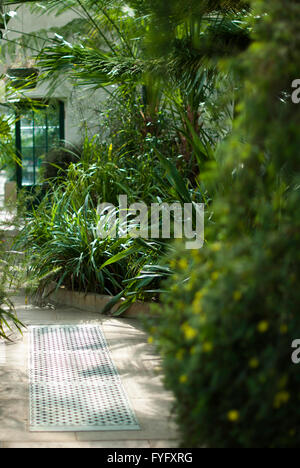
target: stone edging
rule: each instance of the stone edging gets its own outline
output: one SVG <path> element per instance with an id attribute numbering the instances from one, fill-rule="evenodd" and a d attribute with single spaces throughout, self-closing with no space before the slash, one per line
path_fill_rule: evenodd
<path id="1" fill-rule="evenodd" d="M 101 314 L 104 307 L 112 298 L 111 296 L 92 293 L 86 293 L 69 290 L 63 287 L 61 287 L 55 290 L 56 284 L 51 282 L 44 292 L 43 297 L 48 301 L 58 305 L 67 306 L 85 310 L 89 312 L 97 313 Z M 150 304 L 138 301 L 131 305 L 127 311 L 122 314 L 122 317 L 128 317 L 135 318 L 141 315 L 150 315 Z M 111 310 L 112 313 L 117 310 L 118 306 L 124 301 L 120 300 Z"/>

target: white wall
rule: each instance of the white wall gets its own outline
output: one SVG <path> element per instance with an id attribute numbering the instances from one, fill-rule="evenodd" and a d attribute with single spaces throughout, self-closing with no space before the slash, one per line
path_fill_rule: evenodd
<path id="1" fill-rule="evenodd" d="M 100 109 L 101 105 L 106 96 L 105 91 L 99 90 L 93 94 L 85 90 L 81 87 L 75 87 L 66 79 L 51 95 L 51 97 L 63 100 L 65 104 L 65 120 L 66 140 L 74 144 L 79 143 L 82 138 L 82 129 L 86 125 L 92 129 L 97 123 L 97 113 L 93 110 Z M 53 14 L 49 15 L 43 15 L 33 14 L 30 10 L 30 5 L 16 6 L 13 5 L 8 8 L 17 13 L 9 22 L 9 28 L 24 33 L 29 33 L 36 32 L 42 29 L 48 29 L 52 27 L 61 27 L 78 16 L 74 12 L 69 11 L 57 17 Z M 20 54 L 15 61 L 10 57 L 6 57 L 2 64 L 0 60 L 0 74 L 5 72 L 10 66 L 14 67 L 31 66 L 35 64 L 32 61 L 31 52 L 27 51 L 25 57 Z M 32 98 L 42 98 L 47 96 L 49 92 L 47 84 L 43 83 L 33 90 L 25 93 Z M 10 40 L 18 41 L 20 34 L 13 32 L 7 32 L 4 37 Z"/>

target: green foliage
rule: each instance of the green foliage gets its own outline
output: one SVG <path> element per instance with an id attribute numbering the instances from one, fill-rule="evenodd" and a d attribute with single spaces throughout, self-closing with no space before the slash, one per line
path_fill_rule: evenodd
<path id="1" fill-rule="evenodd" d="M 0 134 L 1 140 L 5 140 L 5 139 L 9 138 L 10 134 L 10 127 L 7 121 L 1 115 L 0 126 Z"/>
<path id="2" fill-rule="evenodd" d="M 169 268 L 164 265 L 163 255 L 169 247 L 166 242 L 126 239 L 123 243 L 118 239 L 101 241 L 94 236 L 97 221 L 95 208 L 98 202 L 118 203 L 117 194 L 127 194 L 129 203 L 142 201 L 149 205 L 154 202 L 210 202 L 206 188 L 197 177 L 205 162 L 214 160 L 214 151 L 218 141 L 224 137 L 230 128 L 231 108 L 219 98 L 225 89 L 232 95 L 232 79 L 227 75 L 221 75 L 212 64 L 207 67 L 193 40 L 207 33 L 214 34 L 212 22 L 217 30 L 218 23 L 200 16 L 185 29 L 178 28 L 167 56 L 156 56 L 143 37 L 152 24 L 153 11 L 148 15 L 128 14 L 123 2 L 110 1 L 70 0 L 63 4 L 54 0 L 47 3 L 45 11 L 60 14 L 68 8 L 75 8 L 82 21 L 83 33 L 80 37 L 71 29 L 78 23 L 70 23 L 59 30 L 52 29 L 48 35 L 43 31 L 22 37 L 29 47 L 38 47 L 43 39 L 48 38 L 38 56 L 39 64 L 43 69 L 42 79 L 52 79 L 54 86 L 61 77 L 65 80 L 66 74 L 77 84 L 99 87 L 115 85 L 106 89 L 110 97 L 99 116 L 102 137 L 85 138 L 81 158 L 76 164 L 71 164 L 66 172 L 61 172 L 43 203 L 34 213 L 21 234 L 20 245 L 26 249 L 31 266 L 29 275 L 39 281 L 52 275 L 61 284 L 81 290 L 122 294 L 129 302 L 141 298 L 157 298 L 160 292 L 159 281 L 170 274 Z M 226 25 L 230 28 L 239 29 L 228 15 Z M 40 10 L 36 4 L 33 11 Z M 87 212 L 87 220 L 82 214 Z"/>
<path id="3" fill-rule="evenodd" d="M 17 331 L 22 333 L 22 328 L 24 325 L 18 319 L 15 311 L 14 306 L 7 292 L 8 287 L 11 282 L 13 275 L 10 265 L 8 261 L 8 255 L 4 251 L 4 242 L 3 237 L 1 232 L 0 237 L 0 305 L 0 339 L 11 340 L 11 332 Z"/>
<path id="4" fill-rule="evenodd" d="M 15 313 L 14 305 L 13 304 L 2 287 L 1 286 L 0 293 L 0 339 L 11 340 L 9 334 L 15 330 L 18 330 L 18 332 L 22 333 L 22 327 L 24 326 L 18 319 Z"/>
<path id="5" fill-rule="evenodd" d="M 26 224 L 15 246 L 26 251 L 25 261 L 27 265 L 28 282 L 40 287 L 46 284 L 50 278 L 58 283 L 58 287 L 63 285 L 70 289 L 80 291 L 107 294 L 114 296 L 120 293 L 125 298 L 130 297 L 127 306 L 132 302 L 140 298 L 154 298 L 158 282 L 158 274 L 154 275 L 152 270 L 149 274 L 150 281 L 141 283 L 140 275 L 145 274 L 144 269 L 153 264 L 158 265 L 160 258 L 168 247 L 159 241 L 149 241 L 128 237 L 108 237 L 104 239 L 100 238 L 97 232 L 99 217 L 88 193 L 84 203 L 81 207 L 75 194 L 65 193 L 58 189 L 45 199 L 27 220 Z M 147 286 L 152 281 L 151 295 L 147 294 Z"/>
<path id="6" fill-rule="evenodd" d="M 172 178 L 168 185 L 163 179 L 163 173 L 158 161 L 154 161 L 146 151 L 133 160 L 127 148 L 123 148 L 124 153 L 113 151 L 113 146 L 102 144 L 96 136 L 90 141 L 86 136 L 80 161 L 72 164 L 54 180 L 54 185 L 50 184 L 49 193 L 32 213 L 26 217 L 25 226 L 21 232 L 15 247 L 26 252 L 25 262 L 28 275 L 27 282 L 42 287 L 51 278 L 61 285 L 80 291 L 110 294 L 113 297 L 120 294 L 126 299 L 121 311 L 125 310 L 131 303 L 138 299 L 157 299 L 159 292 L 159 280 L 167 275 L 169 270 L 160 265 L 161 260 L 168 247 L 167 243 L 157 240 L 135 239 L 131 237 L 108 237 L 104 239 L 99 238 L 96 228 L 99 221 L 96 208 L 99 202 L 111 202 L 117 207 L 119 203 L 118 194 L 128 195 L 128 204 L 141 200 L 149 204 L 161 199 L 173 201 L 178 196 L 172 186 Z"/>
<path id="7" fill-rule="evenodd" d="M 175 408 L 182 435 L 182 445 L 190 447 L 298 447 L 300 443 L 299 383 L 300 379 L 299 369 L 291 361 L 292 341 L 300 336 L 300 296 L 297 286 L 299 279 L 300 224 L 299 173 L 300 116 L 298 107 L 291 102 L 291 83 L 298 75 L 300 40 L 296 19 L 300 13 L 299 3 L 291 0 L 283 4 L 279 1 L 253 1 L 253 44 L 248 51 L 230 64 L 245 82 L 233 135 L 219 149 L 219 155 L 224 161 L 221 171 L 210 175 L 222 188 L 213 204 L 214 224 L 206 232 L 207 244 L 202 252 L 178 250 L 170 264 L 177 272 L 162 286 L 169 291 L 149 328 L 162 355 L 167 387 L 173 391 L 176 397 Z"/>
<path id="8" fill-rule="evenodd" d="M 12 142 L 11 128 L 10 123 L 6 116 L 2 115 L 0 115 L 0 167 L 5 164 L 15 159 L 13 147 Z"/>
<path id="9" fill-rule="evenodd" d="M 83 36 L 71 33 L 80 23 L 73 22 L 62 29 L 27 37 L 27 47 L 37 48 L 47 38 L 47 45 L 38 56 L 46 78 L 70 77 L 74 82 L 96 87 L 114 85 L 107 108 L 103 110 L 103 138 L 85 139 L 81 160 L 59 175 L 48 195 L 27 222 L 19 241 L 26 252 L 30 273 L 35 280 L 46 282 L 51 278 L 70 288 L 114 295 L 110 307 L 123 296 L 127 300 L 118 313 L 139 298 L 157 300 L 160 294 L 163 303 L 156 311 L 157 317 L 149 321 L 149 328 L 162 355 L 167 387 L 176 395 L 175 407 L 184 446 L 251 447 L 295 447 L 300 446 L 299 371 L 291 361 L 291 344 L 300 332 L 299 305 L 300 224 L 299 175 L 300 114 L 290 98 L 292 81 L 298 77 L 300 41 L 298 22 L 300 7 L 296 0 L 281 1 L 177 0 L 163 2 L 156 0 L 104 1 L 86 0 L 50 0 L 45 11 L 59 14 L 73 7 L 79 13 Z M 202 252 L 185 251 L 180 244 L 167 265 L 164 255 L 174 248 L 169 243 L 125 237 L 100 239 L 96 234 L 98 200 L 117 204 L 118 193 L 128 194 L 129 201 L 205 201 L 209 207 L 211 194 L 215 196 L 211 211 L 212 222 L 206 229 L 207 244 Z M 233 113 L 236 118 L 232 136 L 219 145 L 230 131 Z M 243 85 L 236 102 L 233 89 Z M 123 10 L 128 4 L 134 11 Z"/>
<path id="10" fill-rule="evenodd" d="M 42 7 L 34 2 L 33 11 L 40 14 L 61 14 L 71 8 L 78 16 L 77 21 L 72 20 L 61 28 L 52 28 L 48 31 L 40 31 L 30 34 L 20 34 L 23 48 L 42 49 L 37 56 L 42 72 L 40 78 L 55 87 L 62 80 L 70 78 L 75 85 L 82 84 L 89 87 L 102 87 L 117 100 L 121 92 L 129 95 L 128 101 L 132 102 L 131 95 L 142 95 L 143 105 L 136 99 L 136 121 L 141 115 L 144 121 L 144 138 L 148 133 L 157 135 L 157 128 L 161 128 L 161 117 L 168 111 L 179 154 L 188 165 L 193 183 L 204 160 L 211 158 L 217 142 L 229 132 L 232 115 L 232 102 L 221 99 L 221 95 L 233 96 L 234 86 L 230 74 L 224 74 L 215 68 L 214 56 L 224 56 L 234 48 L 238 51 L 247 47 L 249 30 L 243 2 L 192 2 L 183 10 L 177 2 L 163 4 L 147 2 L 129 3 L 119 1 L 67 0 L 63 5 L 57 0 L 50 0 Z M 201 150 L 193 151 L 194 133 L 200 140 Z M 108 85 L 113 85 L 116 90 L 111 91 Z M 83 33 L 78 36 L 78 25 Z M 157 43 L 159 52 L 153 46 Z M 162 40 L 166 46 L 161 47 Z M 162 22 L 161 28 L 158 21 Z"/>

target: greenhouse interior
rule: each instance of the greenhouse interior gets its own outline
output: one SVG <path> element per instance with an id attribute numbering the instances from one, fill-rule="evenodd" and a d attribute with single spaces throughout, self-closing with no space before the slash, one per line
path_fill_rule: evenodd
<path id="1" fill-rule="evenodd" d="M 101 448 L 102 462 L 137 465 L 193 462 L 201 448 L 300 448 L 300 175 L 300 2 L 291 0 L 83 0 L 0 0 L 0 448 Z"/>

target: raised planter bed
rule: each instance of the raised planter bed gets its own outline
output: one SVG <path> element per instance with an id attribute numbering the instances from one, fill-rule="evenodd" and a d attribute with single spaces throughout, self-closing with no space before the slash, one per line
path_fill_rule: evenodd
<path id="1" fill-rule="evenodd" d="M 92 293 L 86 293 L 69 290 L 63 287 L 55 290 L 56 284 L 51 282 L 44 292 L 43 297 L 48 301 L 55 304 L 72 307 L 91 312 L 101 314 L 107 303 L 112 299 L 111 296 Z M 122 314 L 122 317 L 136 318 L 142 315 L 150 315 L 150 303 L 137 302 L 132 304 L 128 310 Z M 122 299 L 110 310 L 112 315 L 122 303 Z"/>

